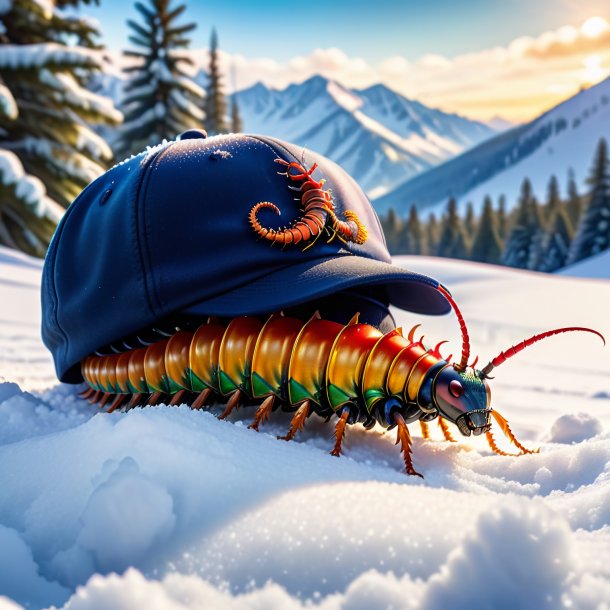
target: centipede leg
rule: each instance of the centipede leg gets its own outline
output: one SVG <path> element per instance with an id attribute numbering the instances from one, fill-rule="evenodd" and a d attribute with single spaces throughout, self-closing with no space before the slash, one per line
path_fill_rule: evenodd
<path id="1" fill-rule="evenodd" d="M 200 409 L 208 404 L 208 401 L 211 397 L 214 391 L 210 388 L 206 388 L 200 393 L 191 405 L 191 409 Z"/>
<path id="2" fill-rule="evenodd" d="M 428 423 L 421 420 L 419 420 L 422 436 L 425 439 L 429 439 L 430 437 L 429 427 Z"/>
<path id="3" fill-rule="evenodd" d="M 223 412 L 219 417 L 219 419 L 226 419 L 231 413 L 238 406 L 241 401 L 244 394 L 241 389 L 236 389 L 231 395 Z"/>
<path id="4" fill-rule="evenodd" d="M 502 456 L 509 457 L 518 457 L 520 454 L 509 453 L 502 450 L 498 447 L 492 433 L 489 429 L 486 433 L 486 437 L 488 444 L 494 453 Z"/>
<path id="5" fill-rule="evenodd" d="M 440 417 L 438 419 L 438 423 L 446 441 L 451 442 L 457 442 L 455 438 L 452 435 L 448 425 L 444 418 Z"/>
<path id="6" fill-rule="evenodd" d="M 79 392 L 78 396 L 83 399 L 88 399 L 92 397 L 95 393 L 94 389 L 90 387 L 88 387 L 80 393 Z"/>
<path id="7" fill-rule="evenodd" d="M 333 449 L 330 453 L 331 455 L 339 457 L 341 454 L 341 447 L 343 439 L 345 435 L 345 430 L 350 412 L 346 407 L 342 412 L 339 420 L 336 425 L 335 430 L 335 445 Z"/>
<path id="8" fill-rule="evenodd" d="M 185 389 L 181 389 L 183 390 L 178 391 L 172 398 L 169 403 L 169 406 L 176 406 L 181 404 L 186 400 L 184 400 L 188 393 L 189 392 Z"/>
<path id="9" fill-rule="evenodd" d="M 522 445 L 514 435 L 508 423 L 509 422 L 494 409 L 491 413 L 494 418 L 501 428 L 506 436 L 521 452 L 521 454 L 530 454 L 539 453 L 540 449 L 538 448 L 533 450 L 529 449 Z"/>
<path id="10" fill-rule="evenodd" d="M 125 410 L 129 410 L 132 409 L 139 404 L 141 400 L 142 400 L 144 395 L 140 393 L 136 393 L 132 395 L 131 399 L 127 405 Z"/>
<path id="11" fill-rule="evenodd" d="M 112 413 L 124 403 L 128 396 L 127 394 L 117 394 L 114 400 L 106 412 L 108 413 Z"/>
<path id="12" fill-rule="evenodd" d="M 94 404 L 96 404 L 102 397 L 103 393 L 99 390 L 97 390 L 89 400 L 89 403 Z"/>
<path id="13" fill-rule="evenodd" d="M 289 432 L 284 436 L 278 436 L 278 439 L 288 441 L 292 440 L 299 431 L 301 431 L 310 412 L 310 401 L 304 401 L 299 407 L 292 418 Z"/>
<path id="14" fill-rule="evenodd" d="M 258 432 L 260 425 L 264 425 L 268 419 L 273 409 L 276 397 L 274 395 L 270 395 L 263 401 L 257 409 L 255 414 L 254 421 L 247 428 L 252 429 Z"/>
<path id="15" fill-rule="evenodd" d="M 409 475 L 419 476 L 423 479 L 423 475 L 415 470 L 413 466 L 411 454 L 411 445 L 412 443 L 410 434 L 406 423 L 401 414 L 395 412 L 394 420 L 397 425 L 397 439 L 395 444 L 401 444 L 401 453 L 402 451 L 406 472 Z"/>
<path id="16" fill-rule="evenodd" d="M 151 394 L 146 402 L 147 407 L 148 406 L 155 406 L 161 401 L 163 394 L 162 392 L 158 391 Z"/>
<path id="17" fill-rule="evenodd" d="M 113 394 L 109 393 L 104 393 L 101 401 L 99 404 L 99 408 L 101 409 L 105 407 L 108 402 L 110 401 L 113 396 Z"/>

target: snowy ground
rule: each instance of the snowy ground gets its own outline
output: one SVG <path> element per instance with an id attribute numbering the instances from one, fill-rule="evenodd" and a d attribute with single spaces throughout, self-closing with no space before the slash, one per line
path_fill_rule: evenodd
<path id="1" fill-rule="evenodd" d="M 62 607 L 76 610 L 149 608 L 154 609 L 292 610 L 306 607 L 323 610 L 575 608 L 579 610 L 608 609 L 610 597 L 610 351 L 593 335 L 566 334 L 533 347 L 499 368 L 492 386 L 494 404 L 510 421 L 523 443 L 541 447 L 541 454 L 507 459 L 495 455 L 478 439 L 457 444 L 421 440 L 415 427 L 415 464 L 426 480 L 405 477 L 393 433 L 349 429 L 345 458 L 329 456 L 331 427 L 312 420 L 297 442 L 285 443 L 274 439 L 289 423 L 282 415 L 257 434 L 246 427 L 252 412 L 241 411 L 232 422 L 221 422 L 208 413 L 164 406 L 94 417 L 94 408 L 74 397 L 74 387 L 57 385 L 50 359 L 38 339 L 40 263 L 0 249 L 0 377 L 8 382 L 0 386 L 0 609 Z M 397 262 L 437 277 L 451 288 L 469 323 L 474 353 L 484 360 L 534 332 L 559 325 L 590 325 L 610 337 L 610 281 L 548 276 L 468 263 L 405 257 Z M 424 318 L 400 313 L 405 328 L 420 320 L 429 343 L 448 337 L 457 351 L 457 325 L 454 317 Z"/>

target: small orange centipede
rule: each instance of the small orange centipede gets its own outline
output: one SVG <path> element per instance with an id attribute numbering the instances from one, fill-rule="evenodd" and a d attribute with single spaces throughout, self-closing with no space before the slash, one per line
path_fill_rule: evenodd
<path id="1" fill-rule="evenodd" d="M 292 184 L 288 187 L 300 193 L 301 203 L 303 210 L 302 216 L 289 227 L 279 230 L 263 227 L 258 219 L 258 212 L 263 209 L 269 209 L 281 216 L 279 208 L 273 203 L 268 201 L 259 202 L 253 206 L 249 214 L 249 222 L 256 233 L 261 237 L 271 242 L 285 245 L 292 244 L 307 244 L 304 249 L 311 247 L 324 231 L 329 235 L 329 243 L 336 236 L 344 242 L 365 243 L 368 233 L 354 211 L 348 209 L 344 213 L 345 221 L 340 220 L 335 213 L 335 208 L 330 191 L 323 189 L 325 179 L 317 181 L 311 176 L 317 168 L 316 163 L 307 171 L 299 162 L 288 162 L 281 159 L 274 160 L 286 167 L 286 171 L 278 173 L 287 177 Z"/>

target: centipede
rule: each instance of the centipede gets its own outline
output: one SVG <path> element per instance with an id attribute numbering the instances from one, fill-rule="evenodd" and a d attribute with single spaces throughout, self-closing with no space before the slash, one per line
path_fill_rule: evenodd
<path id="1" fill-rule="evenodd" d="M 278 408 L 293 413 L 289 429 L 280 439 L 291 441 L 302 431 L 309 417 L 314 414 L 335 422 L 333 456 L 341 456 L 343 439 L 349 426 L 361 423 L 368 431 L 377 424 L 388 430 L 396 428 L 406 474 L 422 477 L 413 464 L 410 424 L 418 422 L 424 439 L 429 439 L 431 422 L 436 421 L 445 440 L 455 442 L 452 425 L 465 437 L 484 434 L 492 451 L 503 456 L 537 453 L 538 449 L 528 449 L 516 439 L 507 421 L 492 405 L 489 381 L 493 370 L 534 343 L 562 333 L 573 332 L 593 333 L 605 341 L 603 335 L 594 329 L 576 326 L 553 329 L 532 336 L 501 352 L 481 369 L 476 369 L 477 359 L 470 363 L 470 343 L 468 330 L 460 309 L 447 290 L 439 286 L 458 318 L 462 339 L 460 360 L 452 363 L 452 356 L 443 359 L 440 349 L 445 340 L 427 349 L 422 338 L 416 338 L 418 324 L 405 334 L 399 327 L 383 334 L 376 326 L 359 322 L 358 313 L 345 325 L 316 314 L 305 320 L 278 312 L 264 317 L 241 316 L 226 320 L 210 318 L 189 330 L 177 328 L 174 333 L 149 345 L 107 355 L 91 354 L 81 362 L 82 376 L 88 386 L 80 395 L 108 412 L 164 403 L 171 405 L 188 404 L 194 409 L 208 408 L 216 401 L 225 405 L 219 419 L 226 419 L 237 407 L 256 406 L 249 428 L 257 432 Z M 493 420 L 516 449 L 516 453 L 509 453 L 499 448 L 491 431 Z"/>
<path id="2" fill-rule="evenodd" d="M 289 227 L 285 227 L 281 230 L 264 227 L 258 219 L 259 212 L 264 209 L 268 209 L 280 216 L 282 211 L 274 203 L 267 201 L 259 202 L 252 207 L 249 214 L 249 222 L 256 234 L 274 244 L 289 245 L 303 244 L 305 250 L 313 246 L 321 235 L 326 234 L 330 243 L 335 237 L 344 242 L 352 242 L 363 245 L 368 237 L 366 229 L 354 211 L 346 210 L 343 214 L 345 220 L 340 220 L 336 213 L 331 191 L 324 188 L 325 179 L 315 180 L 312 175 L 318 167 L 316 163 L 307 169 L 299 162 L 288 162 L 279 158 L 274 161 L 284 166 L 286 171 L 277 173 L 284 176 L 289 180 L 288 188 L 298 193 L 303 215 Z"/>

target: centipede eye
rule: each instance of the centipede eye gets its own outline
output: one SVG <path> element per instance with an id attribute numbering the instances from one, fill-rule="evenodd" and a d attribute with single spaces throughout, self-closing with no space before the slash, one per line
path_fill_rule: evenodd
<path id="1" fill-rule="evenodd" d="M 464 389 L 460 382 L 456 380 L 452 380 L 449 385 L 449 390 L 452 396 L 456 397 L 454 398 L 458 398 L 463 395 Z"/>

